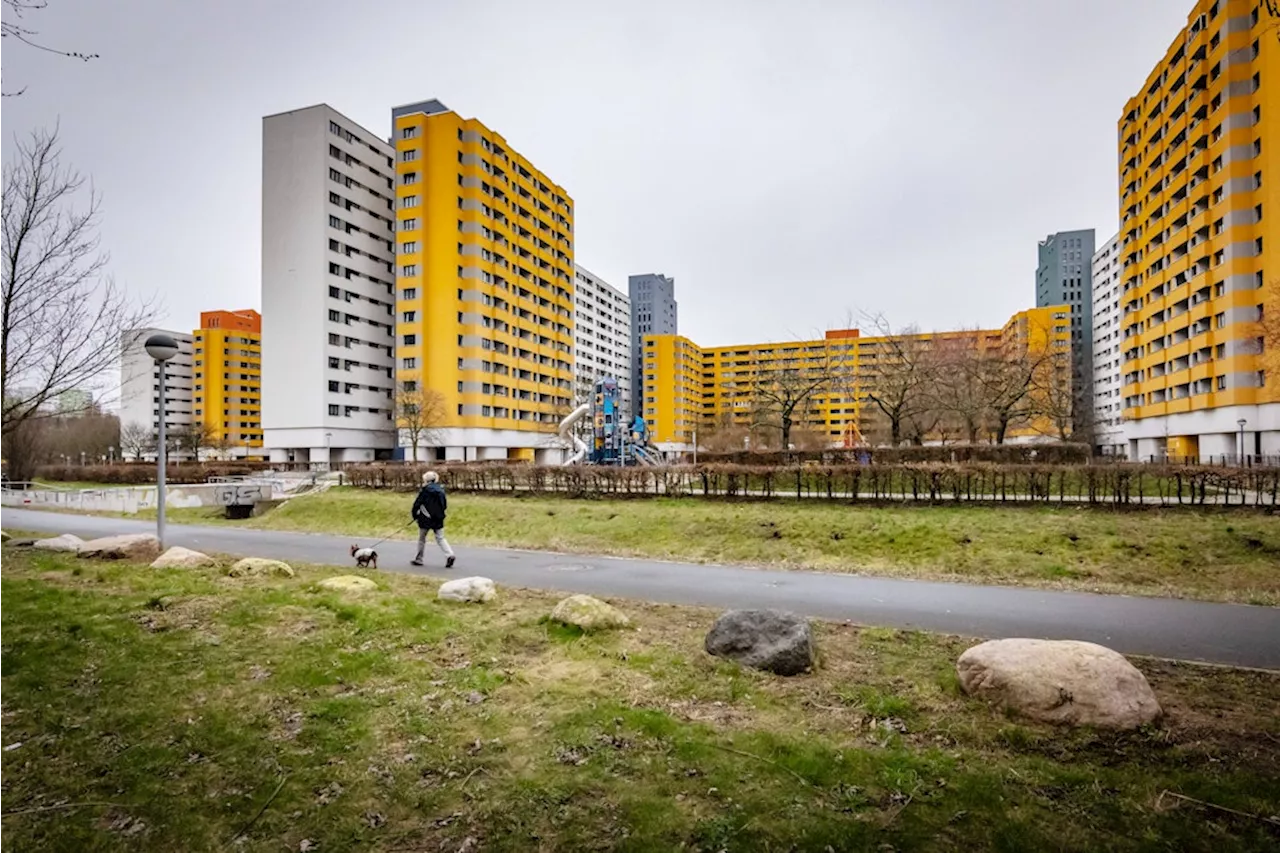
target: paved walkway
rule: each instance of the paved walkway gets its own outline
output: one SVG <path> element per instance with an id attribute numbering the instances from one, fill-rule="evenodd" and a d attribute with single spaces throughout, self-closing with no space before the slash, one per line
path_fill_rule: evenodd
<path id="1" fill-rule="evenodd" d="M 686 564 L 562 554 L 462 547 L 452 576 L 483 575 L 505 585 L 672 603 L 718 607 L 776 607 L 822 618 L 848 620 L 860 624 L 952 633 L 983 638 L 1021 637 L 1088 640 L 1125 653 L 1280 670 L 1280 608 L 1003 587 L 917 581 L 861 576 Z M 236 555 L 249 555 L 348 566 L 351 538 L 248 529 L 175 525 L 168 528 L 168 544 Z M 2 521 L 5 528 L 94 536 L 130 532 L 155 532 L 150 522 L 6 509 Z M 430 542 L 429 565 L 423 570 L 408 566 L 415 545 L 404 541 L 390 541 L 378 546 L 383 570 L 445 575 L 439 551 Z"/>

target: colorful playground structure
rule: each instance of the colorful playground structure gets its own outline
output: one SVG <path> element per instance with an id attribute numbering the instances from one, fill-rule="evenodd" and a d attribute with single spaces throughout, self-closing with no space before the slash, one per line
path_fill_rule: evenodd
<path id="1" fill-rule="evenodd" d="M 603 377 L 595 382 L 591 401 L 582 404 L 561 422 L 559 432 L 561 438 L 573 450 L 563 464 L 635 465 L 656 465 L 662 463 L 662 455 L 651 443 L 647 425 L 642 417 L 637 415 L 628 426 L 623 421 L 617 380 L 612 377 Z M 589 444 L 578 435 L 578 425 L 585 420 L 591 425 Z"/>

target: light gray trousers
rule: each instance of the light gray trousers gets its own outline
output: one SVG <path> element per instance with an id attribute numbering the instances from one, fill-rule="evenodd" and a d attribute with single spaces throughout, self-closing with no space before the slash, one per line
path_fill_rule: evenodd
<path id="1" fill-rule="evenodd" d="M 433 531 L 425 528 L 419 528 L 418 546 L 415 560 L 422 561 L 424 556 L 424 551 L 428 534 L 433 532 L 435 540 L 443 552 L 448 557 L 453 557 L 454 553 L 444 536 L 442 529 L 437 529 Z"/>

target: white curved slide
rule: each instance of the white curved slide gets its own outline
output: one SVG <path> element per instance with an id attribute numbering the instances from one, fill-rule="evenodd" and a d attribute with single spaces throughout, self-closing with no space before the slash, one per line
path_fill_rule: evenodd
<path id="1" fill-rule="evenodd" d="M 591 403 L 584 403 L 567 416 L 559 425 L 559 437 L 570 445 L 576 451 L 562 464 L 569 465 L 576 464 L 584 458 L 588 451 L 587 445 L 579 438 L 571 432 L 573 425 L 591 413 Z"/>

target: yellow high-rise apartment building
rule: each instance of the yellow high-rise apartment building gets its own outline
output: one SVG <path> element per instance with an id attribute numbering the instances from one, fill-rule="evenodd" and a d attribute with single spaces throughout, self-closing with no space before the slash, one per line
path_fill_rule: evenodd
<path id="1" fill-rule="evenodd" d="M 572 409 L 574 276 L 573 203 L 568 194 L 479 120 L 464 118 L 434 99 L 394 109 L 397 320 L 396 324 L 397 388 L 410 394 L 424 388 L 439 395 L 444 413 L 420 441 L 419 457 L 455 460 L 493 459 L 558 462 L 563 448 L 555 436 L 559 422 Z"/>
<path id="2" fill-rule="evenodd" d="M 192 420 L 205 423 L 210 444 L 223 456 L 237 458 L 262 457 L 263 436 L 261 420 L 261 316 L 256 310 L 201 312 L 200 327 L 193 332 L 193 393 Z"/>
<path id="3" fill-rule="evenodd" d="M 1280 102 L 1280 21 L 1268 16 L 1257 0 L 1200 0 L 1140 91 L 1126 103 L 1118 124 L 1122 275 L 1122 392 L 1131 459 L 1280 455 L 1280 338 L 1280 226 Z"/>
<path id="4" fill-rule="evenodd" d="M 690 452 L 698 429 L 700 447 L 719 425 L 747 428 L 759 417 L 761 388 L 783 369 L 793 372 L 788 386 L 802 391 L 810 380 L 817 387 L 794 412 L 793 442 L 801 434 L 825 446 L 847 446 L 888 441 L 877 405 L 867 399 L 892 363 L 952 342 L 999 352 L 1045 354 L 1037 363 L 1057 374 L 1042 385 L 1058 387 L 1064 401 L 1069 400 L 1071 375 L 1069 305 L 1030 309 L 1013 316 L 1002 329 L 935 333 L 906 336 L 862 336 L 857 329 L 828 331 L 821 339 L 702 348 L 687 338 L 673 335 L 647 335 L 644 345 L 644 415 L 654 445 L 666 454 Z M 1054 425 L 1039 417 L 1035 423 L 1017 422 L 1006 438 L 1019 441 L 1053 436 Z M 940 440 L 943 436 L 931 433 L 928 440 Z"/>

